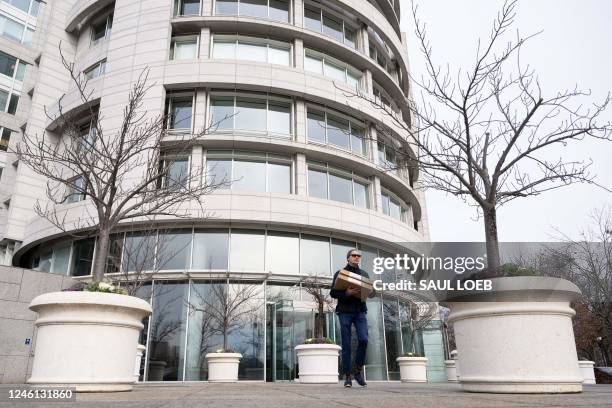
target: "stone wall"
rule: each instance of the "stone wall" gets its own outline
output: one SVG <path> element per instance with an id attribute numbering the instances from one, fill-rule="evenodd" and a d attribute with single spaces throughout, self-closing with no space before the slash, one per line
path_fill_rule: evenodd
<path id="1" fill-rule="evenodd" d="M 77 282 L 71 277 L 6 266 L 0 266 L 0 383 L 24 383 L 31 371 L 34 348 L 33 349 L 35 335 L 34 324 L 36 314 L 28 309 L 28 305 L 33 298 L 41 294 L 60 290 L 71 286 Z"/>

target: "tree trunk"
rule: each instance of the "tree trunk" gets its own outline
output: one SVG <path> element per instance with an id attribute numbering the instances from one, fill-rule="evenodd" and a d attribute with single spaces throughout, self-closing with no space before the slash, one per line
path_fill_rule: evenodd
<path id="1" fill-rule="evenodd" d="M 497 221 L 496 208 L 484 209 L 484 218 L 485 234 L 487 257 L 487 262 L 488 266 L 487 273 L 488 276 L 499 276 L 500 262 L 499 245 L 497 229 Z"/>
<path id="2" fill-rule="evenodd" d="M 99 282 L 103 280 L 106 269 L 106 262 L 108 254 L 110 243 L 110 230 L 105 228 L 99 230 L 99 234 L 97 239 L 96 252 L 94 261 L 92 274 L 93 282 Z"/>
<path id="3" fill-rule="evenodd" d="M 324 305 L 320 303 L 319 302 L 318 309 L 318 316 L 315 323 L 315 338 L 322 338 L 323 336 L 324 314 Z"/>

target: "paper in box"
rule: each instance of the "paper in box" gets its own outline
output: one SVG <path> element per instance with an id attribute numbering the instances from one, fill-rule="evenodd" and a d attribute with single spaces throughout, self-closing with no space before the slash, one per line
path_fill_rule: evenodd
<path id="1" fill-rule="evenodd" d="M 343 269 L 339 271 L 335 284 L 334 288 L 340 290 L 345 290 L 350 286 L 361 290 L 359 296 L 363 302 L 365 301 L 373 290 L 373 286 L 371 280 L 365 277 L 355 273 Z"/>

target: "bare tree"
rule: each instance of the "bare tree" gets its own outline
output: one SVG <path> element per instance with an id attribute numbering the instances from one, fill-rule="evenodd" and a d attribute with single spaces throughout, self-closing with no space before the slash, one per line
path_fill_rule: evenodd
<path id="1" fill-rule="evenodd" d="M 319 339 L 323 338 L 325 323 L 325 311 L 333 307 L 336 301 L 329 296 L 329 284 L 327 284 L 318 276 L 313 275 L 303 278 L 301 281 L 301 287 L 313 300 L 316 304 L 317 308 L 317 315 L 315 321 L 315 326 L 314 335 L 315 339 Z"/>
<path id="2" fill-rule="evenodd" d="M 435 319 L 437 310 L 437 304 L 426 299 L 422 299 L 416 295 L 408 294 L 408 310 L 400 308 L 400 318 L 403 322 L 409 320 L 411 325 L 410 335 L 408 339 L 408 352 L 411 353 L 416 354 L 416 344 L 415 340 L 418 333 L 422 333 L 429 325 L 431 321 Z"/>
<path id="3" fill-rule="evenodd" d="M 518 37 L 505 42 L 506 33 L 514 23 L 517 0 L 505 2 L 494 22 L 489 39 L 477 45 L 475 60 L 471 66 L 453 72 L 448 65 L 444 68 L 436 64 L 425 25 L 419 19 L 417 6 L 413 4 L 412 11 L 416 25 L 415 31 L 426 65 L 426 73 L 420 78 L 411 77 L 411 82 L 416 85 L 411 101 L 403 107 L 403 115 L 399 115 L 379 98 L 361 93 L 346 93 L 350 97 L 365 99 L 385 114 L 389 127 L 378 126 L 377 133 L 383 137 L 393 127 L 411 138 L 407 145 L 396 148 L 397 168 L 418 167 L 421 173 L 420 187 L 436 189 L 462 198 L 476 206 L 484 222 L 489 272 L 496 274 L 500 265 L 497 224 L 497 209 L 515 198 L 532 196 L 577 182 L 594 183 L 594 176 L 589 173 L 590 161 L 558 158 L 558 149 L 586 139 L 610 140 L 612 125 L 600 119 L 610 102 L 609 94 L 599 103 L 583 104 L 582 99 L 591 93 L 577 88 L 564 90 L 545 96 L 533 69 L 521 63 L 521 48 L 534 36 Z M 412 145 L 413 154 L 409 154 L 408 144 Z"/>
<path id="4" fill-rule="evenodd" d="M 46 178 L 46 200 L 37 201 L 35 212 L 63 231 L 69 230 L 97 236 L 92 276 L 94 282 L 103 280 L 112 234 L 122 222 L 130 220 L 151 222 L 162 216 L 191 217 L 190 208 L 197 208 L 199 217 L 206 217 L 203 205 L 205 196 L 219 186 L 226 184 L 227 180 L 209 181 L 202 166 L 193 165 L 191 169 L 179 158 L 188 156 L 200 137 L 219 124 L 214 124 L 198 132 L 169 133 L 165 128 L 171 117 L 149 114 L 143 106 L 146 94 L 154 86 L 148 83 L 148 69 L 144 70 L 131 88 L 120 124 L 116 131 L 106 132 L 102 125 L 103 120 L 86 77 L 75 69 L 75 65 L 65 59 L 60 47 L 63 65 L 68 72 L 79 96 L 81 105 L 86 107 L 86 111 L 79 114 L 64 111 L 64 95 L 59 101 L 59 111 L 56 115 L 46 114 L 59 126 L 55 134 L 48 131 L 43 135 L 25 134 L 16 151 L 19 160 Z M 87 212 L 74 225 L 66 226 L 67 213 L 60 205 L 77 200 L 88 200 Z M 80 118 L 87 118 L 84 124 Z"/>
<path id="5" fill-rule="evenodd" d="M 230 349 L 229 342 L 229 336 L 249 321 L 256 314 L 260 305 L 255 297 L 260 289 L 258 285 L 235 283 L 230 283 L 229 279 L 205 284 L 205 294 L 194 288 L 194 295 L 188 304 L 189 310 L 192 315 L 197 312 L 201 313 L 210 333 L 223 336 L 223 349 L 226 353 Z"/>

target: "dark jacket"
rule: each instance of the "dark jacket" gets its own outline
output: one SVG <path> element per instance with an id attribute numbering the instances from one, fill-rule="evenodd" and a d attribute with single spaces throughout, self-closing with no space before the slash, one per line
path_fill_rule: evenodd
<path id="1" fill-rule="evenodd" d="M 334 289 L 336 281 L 339 271 L 336 271 L 333 277 L 332 288 L 330 291 L 330 296 L 338 300 L 336 308 L 336 313 L 348 313 L 367 312 L 366 302 L 354 296 L 350 296 L 346 295 L 345 290 L 340 290 Z M 363 276 L 369 278 L 368 273 L 362 269 L 353 267 L 349 263 L 343 268 L 346 270 Z M 375 293 L 373 290 L 369 297 L 373 297 Z"/>

